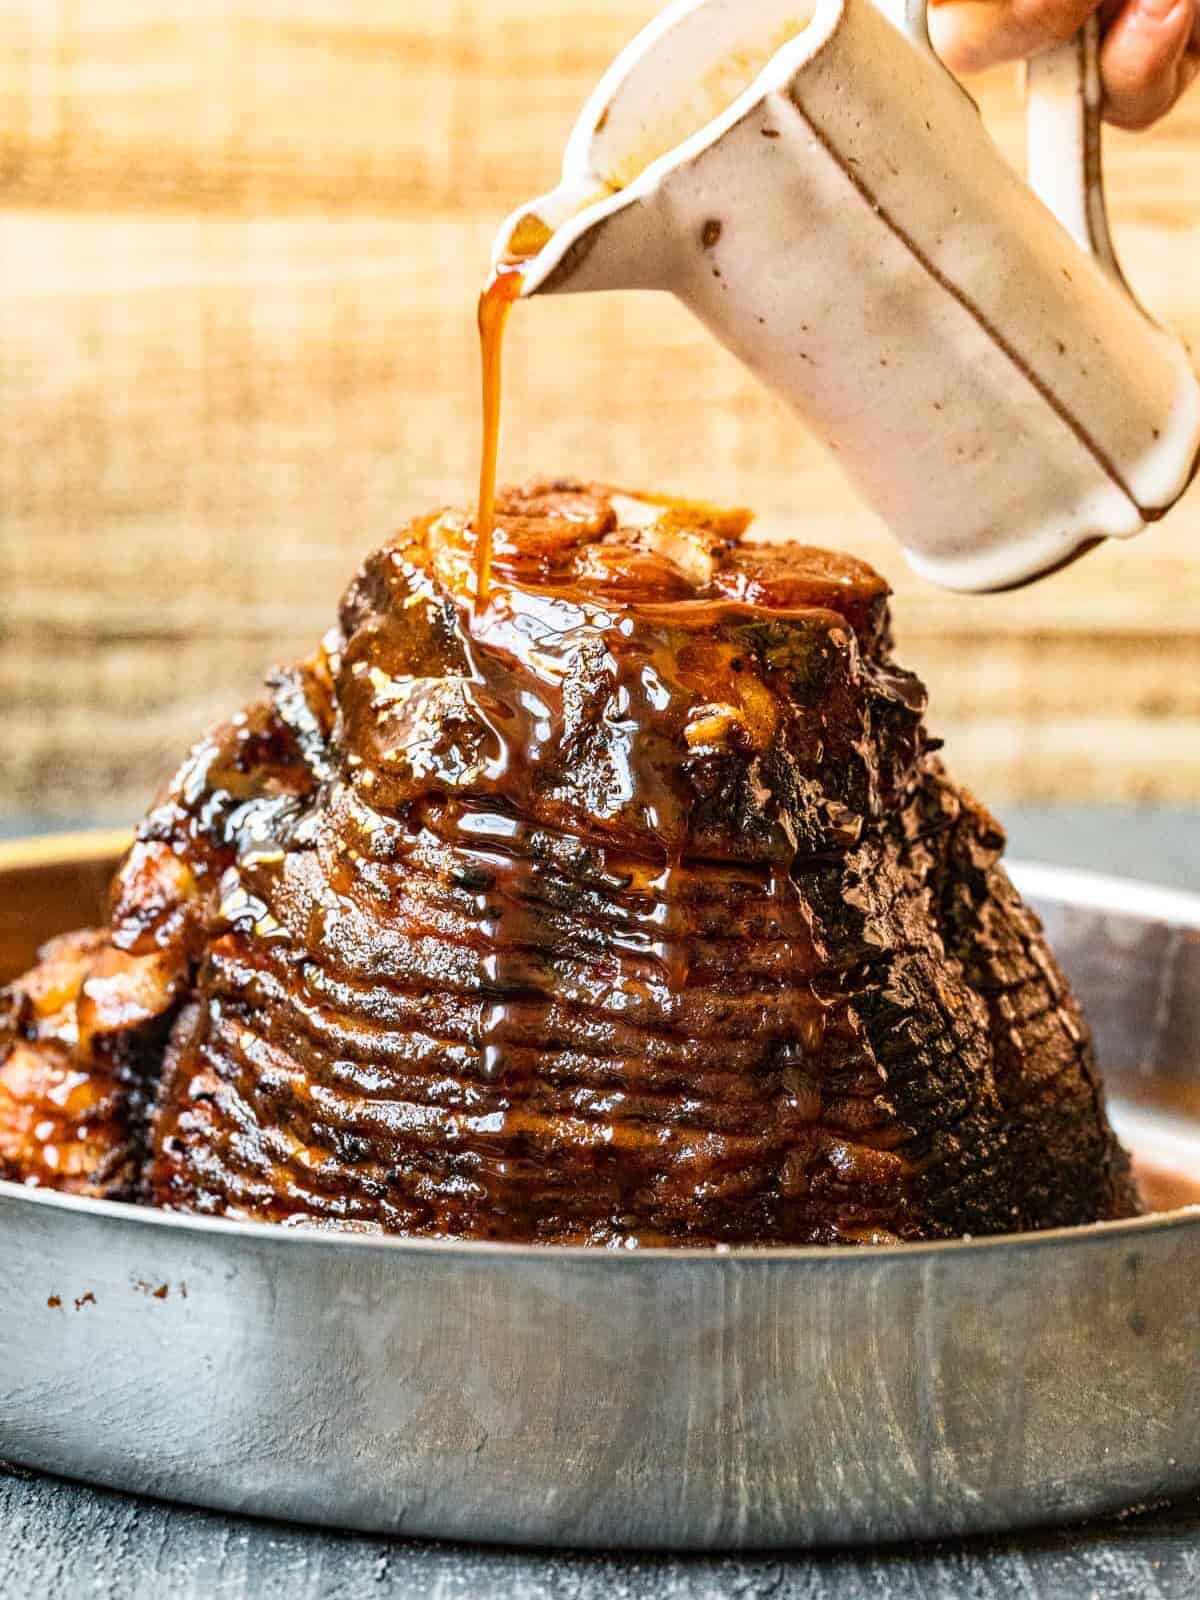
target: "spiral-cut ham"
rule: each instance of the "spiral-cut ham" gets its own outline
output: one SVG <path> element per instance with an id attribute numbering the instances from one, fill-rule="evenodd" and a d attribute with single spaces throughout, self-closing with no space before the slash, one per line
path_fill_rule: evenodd
<path id="1" fill-rule="evenodd" d="M 111 1132 L 72 1145 L 70 1182 L 100 1193 L 122 1185 L 174 1210 L 400 1233 L 601 1244 L 891 1241 L 1084 1223 L 1137 1209 L 1127 1161 L 1109 1128 L 1086 1027 L 1032 916 L 1005 877 L 998 825 L 947 778 L 924 728 L 925 690 L 891 659 L 886 585 L 865 565 L 821 550 L 750 543 L 747 515 L 556 482 L 501 497 L 488 603 L 472 606 L 470 519 L 452 511 L 414 523 L 365 564 L 316 658 L 273 679 L 270 698 L 203 741 L 146 819 L 115 887 L 111 927 L 70 948 L 79 971 L 57 997 L 57 1023 L 29 1025 L 31 1001 L 12 1001 L 0 1048 L 0 1162 L 40 1182 L 64 1181 L 38 1153 L 34 1060 L 100 1088 Z"/>

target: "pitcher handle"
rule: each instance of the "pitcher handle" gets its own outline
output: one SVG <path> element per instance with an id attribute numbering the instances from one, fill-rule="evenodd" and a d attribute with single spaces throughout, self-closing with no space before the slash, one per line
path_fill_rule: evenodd
<path id="1" fill-rule="evenodd" d="M 1030 187 L 1075 239 L 1133 298 L 1118 262 L 1109 227 L 1102 172 L 1101 141 L 1102 88 L 1099 67 L 1100 27 L 1095 13 L 1071 39 L 1036 56 L 1025 63 L 1027 147 L 1027 175 Z M 928 27 L 928 0 L 901 0 L 899 7 L 884 7 L 899 14 L 900 26 L 913 43 L 933 53 Z"/>
<path id="2" fill-rule="evenodd" d="M 1029 60 L 1025 65 L 1027 141 L 1027 177 L 1032 189 L 1087 252 L 1129 293 L 1110 234 L 1102 171 L 1101 138 L 1102 87 L 1099 66 L 1100 30 L 1099 17 L 1093 14 L 1073 38 Z"/>

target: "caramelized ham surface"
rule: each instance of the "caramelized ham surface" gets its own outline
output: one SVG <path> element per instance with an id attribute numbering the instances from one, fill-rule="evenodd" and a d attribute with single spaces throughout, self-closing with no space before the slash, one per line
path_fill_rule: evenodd
<path id="1" fill-rule="evenodd" d="M 471 603 L 471 522 L 453 511 L 413 523 L 365 564 L 316 658 L 271 680 L 271 697 L 202 741 L 147 818 L 115 885 L 110 928 L 57 944 L 10 995 L 0 1027 L 0 1164 L 10 1176 L 97 1193 L 139 1194 L 177 1210 L 341 1228 L 607 1245 L 716 1242 L 872 1243 L 1083 1223 L 1136 1210 L 1127 1161 L 1108 1128 L 1087 1030 L 1033 918 L 1003 873 L 998 825 L 946 777 L 924 728 L 925 690 L 892 660 L 885 583 L 865 565 L 827 551 L 750 542 L 747 514 L 560 483 L 538 483 L 501 497 L 488 605 Z"/>

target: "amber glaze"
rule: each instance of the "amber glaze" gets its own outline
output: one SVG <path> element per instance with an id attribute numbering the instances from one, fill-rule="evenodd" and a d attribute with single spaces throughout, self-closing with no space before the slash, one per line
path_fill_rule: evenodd
<path id="1" fill-rule="evenodd" d="M 1200 1205 L 1200 1175 L 1164 1168 L 1146 1161 L 1139 1160 L 1134 1148 L 1134 1172 L 1144 1202 L 1148 1210 L 1158 1213 L 1173 1211 L 1187 1206 Z"/>
<path id="2" fill-rule="evenodd" d="M 475 525 L 475 600 L 477 609 L 486 601 L 490 580 L 501 411 L 503 339 L 512 306 L 521 293 L 523 277 L 519 267 L 503 264 L 496 270 L 479 299 L 478 318 L 481 347 L 482 383 L 482 445 L 479 496 Z"/>

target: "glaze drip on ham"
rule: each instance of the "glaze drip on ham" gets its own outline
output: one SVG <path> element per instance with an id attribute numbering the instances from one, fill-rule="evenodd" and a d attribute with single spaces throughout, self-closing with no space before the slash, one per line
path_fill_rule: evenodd
<path id="1" fill-rule="evenodd" d="M 507 492 L 498 502 L 487 604 L 473 604 L 471 519 L 450 511 L 412 524 L 365 564 L 316 658 L 271 680 L 271 697 L 202 741 L 144 822 L 115 884 L 110 927 L 51 947 L 42 967 L 11 991 L 0 1033 L 0 1163 L 11 1176 L 195 1212 L 340 1228 L 605 1245 L 726 1242 L 869 1243 L 1083 1223 L 1136 1210 L 1127 1161 L 1108 1128 L 1086 1028 L 1032 916 L 1003 874 L 1001 830 L 944 772 L 924 729 L 924 688 L 891 660 L 885 583 L 861 563 L 823 551 L 748 541 L 748 514 L 555 482 Z"/>

